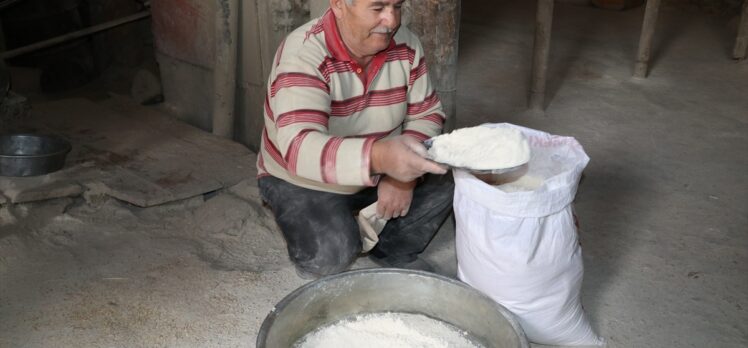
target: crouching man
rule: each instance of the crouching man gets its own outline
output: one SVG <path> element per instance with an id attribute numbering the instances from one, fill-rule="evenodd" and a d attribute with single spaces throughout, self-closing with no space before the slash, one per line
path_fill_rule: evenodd
<path id="1" fill-rule="evenodd" d="M 430 270 L 430 266 L 419 257 L 452 209 L 453 182 L 444 176 L 446 168 L 424 158 L 425 150 L 421 141 L 441 133 L 445 118 L 439 99 L 429 80 L 422 47 L 416 35 L 400 25 L 402 0 L 330 0 L 330 9 L 322 16 L 295 30 L 280 44 L 268 82 L 264 111 L 264 127 L 258 164 L 260 193 L 271 208 L 287 242 L 289 255 L 301 276 L 309 278 L 332 274 L 345 270 L 361 252 L 359 228 L 354 216 L 356 212 L 376 202 L 378 216 L 389 220 L 379 236 L 379 242 L 369 255 L 379 265 Z"/>

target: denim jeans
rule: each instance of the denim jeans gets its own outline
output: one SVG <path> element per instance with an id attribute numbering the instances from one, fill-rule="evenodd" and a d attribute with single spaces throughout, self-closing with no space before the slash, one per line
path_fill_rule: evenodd
<path id="1" fill-rule="evenodd" d="M 337 273 L 346 269 L 361 252 L 361 243 L 358 225 L 354 215 L 360 210 L 377 201 L 377 187 L 368 188 L 354 194 L 339 194 L 319 191 L 303 188 L 271 176 L 264 176 L 258 180 L 260 192 L 263 198 L 270 206 L 277 222 L 286 240 L 289 256 L 300 271 L 319 276 Z M 451 212 L 454 186 L 451 176 L 426 175 L 425 180 L 415 187 L 410 209 L 406 216 L 391 219 L 380 234 L 377 246 L 370 252 L 373 256 L 384 260 L 391 264 L 406 263 L 414 260 L 427 246 L 441 225 Z"/>

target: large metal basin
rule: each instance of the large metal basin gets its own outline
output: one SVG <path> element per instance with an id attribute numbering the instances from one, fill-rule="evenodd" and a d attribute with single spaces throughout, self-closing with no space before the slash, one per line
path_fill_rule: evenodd
<path id="1" fill-rule="evenodd" d="M 352 316 L 369 313 L 396 312 L 422 314 L 455 326 L 469 333 L 473 341 L 488 348 L 529 347 L 524 333 L 512 314 L 503 307 L 478 291 L 459 281 L 425 272 L 396 269 L 368 269 L 347 272 L 314 281 L 294 291 L 277 304 L 264 320 L 257 339 L 257 348 L 288 348 L 305 335 L 318 328 Z"/>
<path id="2" fill-rule="evenodd" d="M 66 154 L 72 149 L 70 143 L 63 139 L 57 137 L 40 135 L 24 134 L 13 134 L 9 135 L 0 135 L 0 176 L 32 176 L 45 174 L 59 170 L 64 166 Z"/>

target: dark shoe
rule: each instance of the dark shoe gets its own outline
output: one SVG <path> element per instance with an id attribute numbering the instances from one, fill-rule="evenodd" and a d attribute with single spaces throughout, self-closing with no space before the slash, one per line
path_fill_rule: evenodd
<path id="1" fill-rule="evenodd" d="M 369 258 L 375 263 L 383 267 L 391 268 L 395 268 L 415 270 L 425 271 L 427 272 L 436 273 L 436 268 L 427 261 L 420 258 L 416 258 L 415 260 L 407 262 L 396 261 L 392 261 L 387 259 L 381 258 L 371 255 Z"/>

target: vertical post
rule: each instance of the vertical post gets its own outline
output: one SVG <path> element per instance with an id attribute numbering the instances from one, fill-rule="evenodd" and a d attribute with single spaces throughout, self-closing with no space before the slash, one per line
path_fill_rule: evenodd
<path id="1" fill-rule="evenodd" d="M 405 2 L 403 17 L 403 25 L 406 26 L 418 35 L 424 48 L 430 76 L 433 85 L 441 100 L 443 109 L 447 117 L 444 132 L 450 131 L 456 127 L 456 95 L 457 73 L 458 43 L 461 8 L 461 0 L 411 0 Z"/>
<path id="2" fill-rule="evenodd" d="M 218 0 L 216 10 L 215 63 L 213 74 L 214 91 L 212 121 L 212 133 L 226 138 L 233 139 L 234 135 L 236 84 L 237 58 L 237 51 L 238 13 L 239 9 L 238 0 Z"/>
<path id="3" fill-rule="evenodd" d="M 733 58 L 738 60 L 747 58 L 746 57 L 748 46 L 748 0 L 743 2 L 742 12 L 738 29 L 738 32 L 733 52 Z"/>
<path id="4" fill-rule="evenodd" d="M 533 54 L 533 59 L 530 100 L 529 105 L 532 110 L 543 110 L 544 105 L 548 63 L 554 4 L 554 0 L 538 0 L 537 7 L 535 35 Z"/>
<path id="5" fill-rule="evenodd" d="M 639 78 L 645 78 L 648 73 L 648 66 L 651 54 L 651 48 L 661 0 L 648 0 L 646 6 L 639 43 L 637 60 L 634 72 L 634 77 Z"/>

